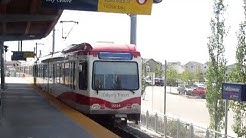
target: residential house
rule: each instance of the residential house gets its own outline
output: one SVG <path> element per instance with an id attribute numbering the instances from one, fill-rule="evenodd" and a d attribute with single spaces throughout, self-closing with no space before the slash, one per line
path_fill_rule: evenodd
<path id="1" fill-rule="evenodd" d="M 201 73 L 203 70 L 203 64 L 198 62 L 192 61 L 189 62 L 184 65 L 184 67 L 186 71 L 191 71 L 189 72 L 195 73 L 200 71 Z"/>
<path id="2" fill-rule="evenodd" d="M 234 64 L 227 65 L 226 75 L 229 75 L 235 67 L 236 67 L 237 63 L 232 63 Z"/>
<path id="3" fill-rule="evenodd" d="M 162 63 L 157 61 L 153 59 L 142 59 L 143 63 L 142 70 L 143 68 L 143 73 L 146 77 L 149 73 L 154 72 L 156 71 L 156 69 L 162 70 L 161 66 L 162 68 Z"/>
<path id="4" fill-rule="evenodd" d="M 183 73 L 185 71 L 182 65 L 181 66 L 181 62 L 168 62 L 167 64 L 168 68 L 172 68 L 173 69 L 179 74 Z"/>

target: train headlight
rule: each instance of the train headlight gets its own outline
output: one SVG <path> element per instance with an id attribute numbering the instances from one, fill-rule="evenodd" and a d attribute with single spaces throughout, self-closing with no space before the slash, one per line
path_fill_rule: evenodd
<path id="1" fill-rule="evenodd" d="M 98 104 L 93 104 L 92 106 L 92 110 L 99 110 L 100 109 L 100 105 Z"/>
<path id="2" fill-rule="evenodd" d="M 135 110 L 140 110 L 141 109 L 140 105 L 136 104 L 132 104 L 132 109 Z"/>

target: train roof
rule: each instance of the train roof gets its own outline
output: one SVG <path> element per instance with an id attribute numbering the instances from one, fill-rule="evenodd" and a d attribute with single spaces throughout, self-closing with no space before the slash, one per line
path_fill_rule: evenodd
<path id="1" fill-rule="evenodd" d="M 44 56 L 38 60 L 43 63 L 43 62 L 56 61 L 64 58 L 64 56 L 62 52 L 60 51 L 58 52 Z"/>
<path id="2" fill-rule="evenodd" d="M 63 50 L 62 52 L 66 54 L 66 53 L 75 52 L 81 52 L 85 51 L 89 52 L 98 51 L 108 51 L 125 52 L 139 52 L 136 50 L 136 46 L 132 44 L 123 44 L 107 43 L 82 43 L 80 44 L 73 44 L 68 47 L 64 49 Z"/>

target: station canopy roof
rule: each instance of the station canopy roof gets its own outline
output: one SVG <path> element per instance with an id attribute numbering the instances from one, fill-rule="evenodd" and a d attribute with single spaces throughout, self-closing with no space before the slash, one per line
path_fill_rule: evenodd
<path id="1" fill-rule="evenodd" d="M 41 4 L 41 0 L 0 0 L 0 41 L 12 41 L 23 40 L 40 39 L 45 37 L 50 33 L 62 14 L 63 10 L 47 8 L 43 8 Z"/>

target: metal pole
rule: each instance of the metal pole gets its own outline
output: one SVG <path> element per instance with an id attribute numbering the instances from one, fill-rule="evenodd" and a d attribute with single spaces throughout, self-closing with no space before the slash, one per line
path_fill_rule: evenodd
<path id="1" fill-rule="evenodd" d="M 55 27 L 53 30 L 53 35 L 52 48 L 52 56 L 54 54 L 55 50 Z"/>
<path id="2" fill-rule="evenodd" d="M 18 41 L 18 51 L 22 51 L 22 40 L 20 41 Z"/>
<path id="3" fill-rule="evenodd" d="M 165 59 L 165 68 L 164 75 L 165 73 L 164 80 L 165 78 L 164 89 L 164 115 L 166 115 L 166 94 L 167 80 L 167 62 Z"/>
<path id="4" fill-rule="evenodd" d="M 0 120 L 2 118 L 3 114 L 3 91 L 4 79 L 2 73 L 3 70 L 1 69 L 1 87 L 2 91 L 0 93 Z M 2 41 L 0 41 L 0 50 L 1 48 L 0 52 L 1 54 L 3 50 L 3 46 L 4 46 Z M 3 62 L 3 58 L 1 55 L 1 66 L 2 68 Z"/>
<path id="5" fill-rule="evenodd" d="M 1 90 L 4 90 L 5 80 L 4 71 L 5 73 L 4 68 L 4 44 L 1 40 L 0 43 L 0 48 L 1 58 L 0 56 L 1 64 Z"/>
<path id="6" fill-rule="evenodd" d="M 36 43 L 36 49 L 35 47 L 36 52 L 35 50 L 36 58 L 38 57 L 37 52 L 37 47 L 38 43 Z"/>
<path id="7" fill-rule="evenodd" d="M 137 15 L 133 15 L 131 14 L 129 15 L 130 17 L 131 26 L 130 29 L 131 27 L 130 32 L 130 44 L 135 44 L 136 46 L 136 36 L 137 22 Z"/>
<path id="8" fill-rule="evenodd" d="M 228 119 L 228 100 L 226 100 L 225 103 L 225 138 L 227 138 L 227 133 Z"/>
<path id="9" fill-rule="evenodd" d="M 42 50 L 39 50 L 39 58 L 42 57 Z"/>
<path id="10" fill-rule="evenodd" d="M 19 42 L 20 44 L 19 40 L 17 44 L 18 44 L 18 52 L 20 48 L 19 47 Z"/>
<path id="11" fill-rule="evenodd" d="M 6 61 L 7 63 L 6 58 L 6 54 L 7 50 L 4 49 L 5 53 L 4 51 L 4 66 L 5 72 L 5 76 L 7 75 L 6 72 L 7 70 Z M 7 49 L 7 48 L 6 47 L 6 49 Z"/>
<path id="12" fill-rule="evenodd" d="M 166 93 L 167 79 L 167 62 L 165 59 L 165 68 L 164 75 L 165 73 L 164 79 L 165 77 L 164 90 L 164 127 L 165 125 L 164 130 L 164 137 L 168 136 L 167 135 L 167 126 L 166 128 L 167 124 L 166 109 Z"/>
<path id="13" fill-rule="evenodd" d="M 152 87 L 152 92 L 151 96 L 152 96 L 151 100 L 152 102 L 152 106 L 151 110 L 153 111 L 154 110 L 153 107 L 153 103 L 154 105 L 153 100 L 154 96 L 153 98 L 154 91 L 153 93 L 154 89 L 154 85 L 150 86 Z"/>
<path id="14" fill-rule="evenodd" d="M 22 51 L 22 39 L 20 42 L 20 51 Z"/>

